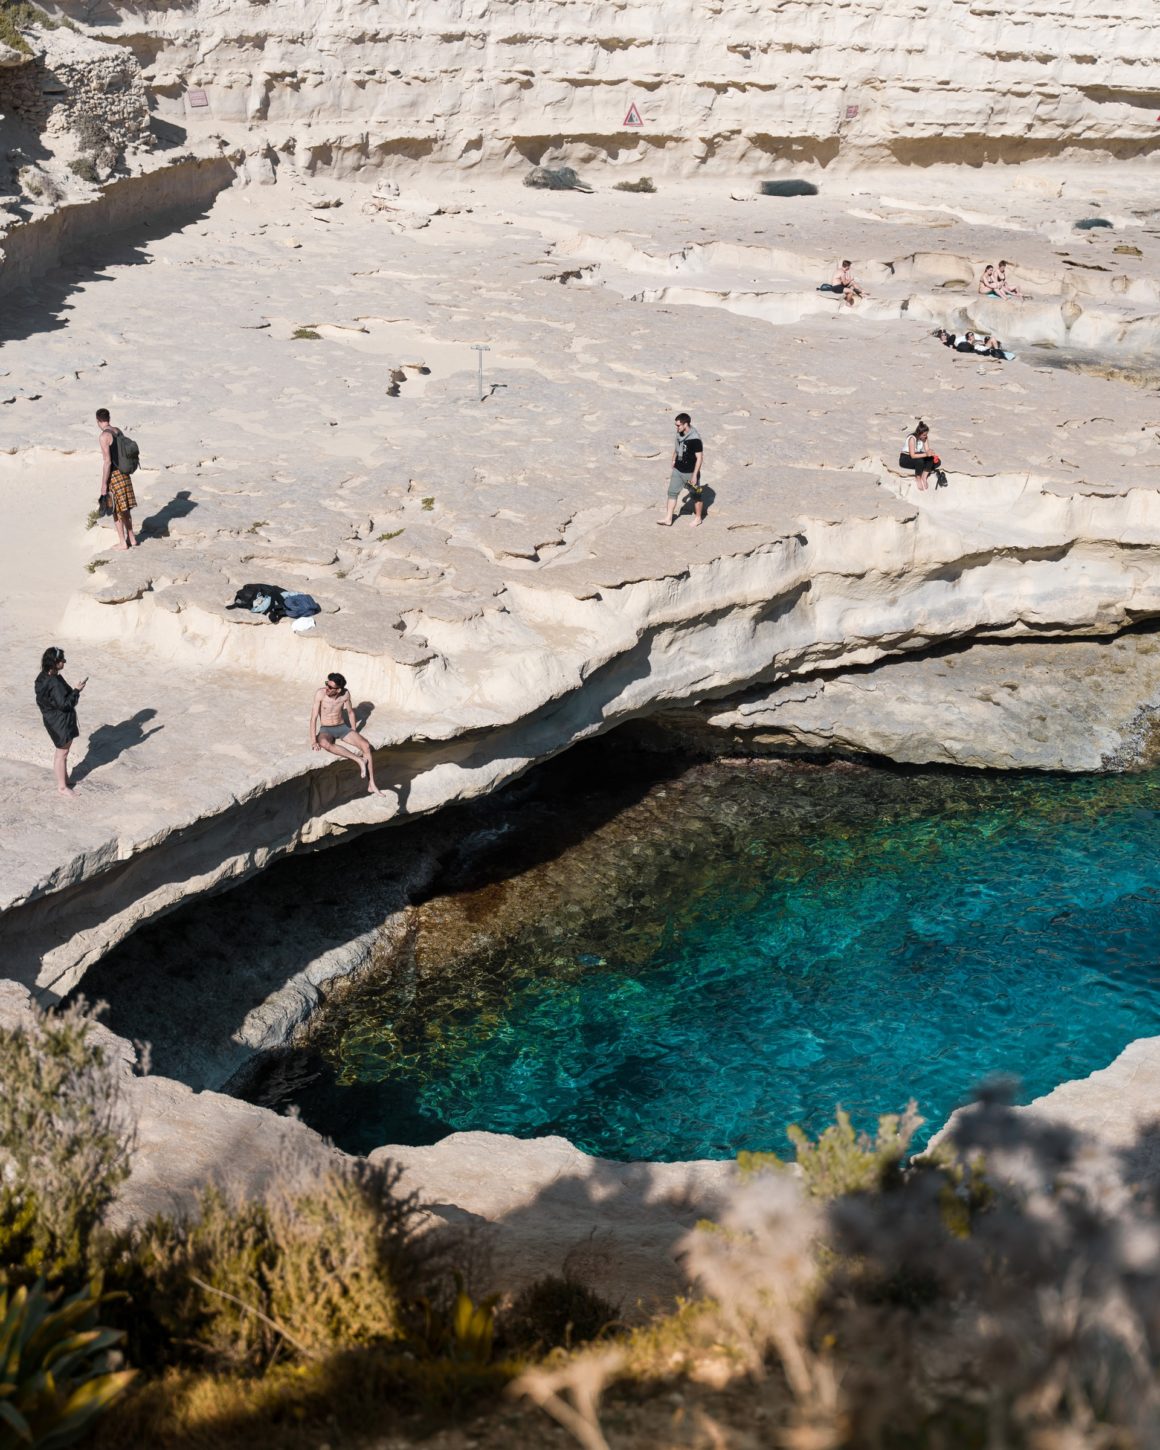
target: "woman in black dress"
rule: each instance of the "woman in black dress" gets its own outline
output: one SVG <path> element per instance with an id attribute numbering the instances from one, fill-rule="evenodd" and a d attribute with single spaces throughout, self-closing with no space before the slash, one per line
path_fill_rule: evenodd
<path id="1" fill-rule="evenodd" d="M 87 677 L 75 688 L 69 686 L 60 675 L 66 661 L 63 650 L 57 647 L 50 647 L 43 652 L 40 672 L 35 681 L 35 698 L 42 715 L 46 729 L 55 746 L 54 771 L 59 793 L 66 795 L 74 794 L 68 779 L 68 754 L 72 743 L 79 733 L 76 710 L 78 699 L 87 682 Z"/>

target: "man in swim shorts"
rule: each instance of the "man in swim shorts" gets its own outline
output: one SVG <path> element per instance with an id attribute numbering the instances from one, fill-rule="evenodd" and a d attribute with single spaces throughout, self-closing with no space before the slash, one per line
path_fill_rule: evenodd
<path id="1" fill-rule="evenodd" d="M 702 523 L 704 503 L 700 479 L 704 454 L 703 443 L 699 434 L 692 426 L 690 414 L 682 412 L 675 417 L 676 437 L 670 479 L 667 495 L 667 517 L 656 522 L 664 527 L 672 525 L 678 501 L 683 491 L 687 490 L 694 503 L 694 518 L 689 522 L 695 527 Z"/>
<path id="2" fill-rule="evenodd" d="M 368 783 L 368 793 L 380 794 L 374 778 L 373 755 L 368 741 L 358 733 L 353 706 L 344 675 L 332 672 L 314 696 L 309 725 L 309 740 L 312 750 L 324 750 L 339 757 L 354 760 L 358 765 L 360 774 Z"/>

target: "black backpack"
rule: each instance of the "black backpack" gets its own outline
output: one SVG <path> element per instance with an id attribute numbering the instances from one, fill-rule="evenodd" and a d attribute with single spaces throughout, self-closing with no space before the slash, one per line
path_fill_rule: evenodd
<path id="1" fill-rule="evenodd" d="M 255 599 L 260 595 L 268 596 L 271 602 L 263 616 L 270 622 L 278 623 L 286 614 L 282 587 L 258 583 L 246 583 L 236 591 L 233 603 L 226 606 L 227 609 L 238 609 L 251 610 Z"/>
<path id="2" fill-rule="evenodd" d="M 136 471 L 140 464 L 140 454 L 139 445 L 132 439 L 122 432 L 114 435 L 114 444 L 116 455 L 116 462 L 114 466 L 122 473 L 129 475 Z"/>

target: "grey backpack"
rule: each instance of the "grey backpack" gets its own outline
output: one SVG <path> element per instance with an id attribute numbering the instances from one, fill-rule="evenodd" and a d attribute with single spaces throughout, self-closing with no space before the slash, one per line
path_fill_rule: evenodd
<path id="1" fill-rule="evenodd" d="M 114 446 L 116 457 L 115 466 L 120 472 L 129 475 L 136 471 L 140 464 L 140 453 L 138 443 L 122 432 L 114 435 Z"/>

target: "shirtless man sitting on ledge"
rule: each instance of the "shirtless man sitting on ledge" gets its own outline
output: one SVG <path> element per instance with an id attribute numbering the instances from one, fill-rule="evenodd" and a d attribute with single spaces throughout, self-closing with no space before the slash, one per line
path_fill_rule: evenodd
<path id="1" fill-rule="evenodd" d="M 375 782 L 372 751 L 368 741 L 358 733 L 353 706 L 344 675 L 332 672 L 314 696 L 309 725 L 309 740 L 312 750 L 324 750 L 334 755 L 355 761 L 363 778 L 367 780 L 369 793 L 381 794 Z"/>

